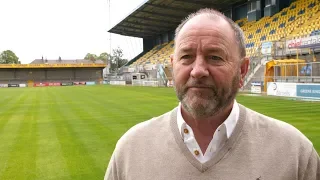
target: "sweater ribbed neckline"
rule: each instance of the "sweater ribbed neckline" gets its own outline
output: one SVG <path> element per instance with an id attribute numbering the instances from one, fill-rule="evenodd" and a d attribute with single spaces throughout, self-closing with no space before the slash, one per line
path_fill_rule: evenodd
<path id="1" fill-rule="evenodd" d="M 199 162 L 192 154 L 184 143 L 179 132 L 177 125 L 177 108 L 174 109 L 171 114 L 170 121 L 171 130 L 174 136 L 175 140 L 183 154 L 193 166 L 199 170 L 199 171 L 204 172 L 213 166 L 221 160 L 234 146 L 240 136 L 245 122 L 247 117 L 246 116 L 246 111 L 245 107 L 240 104 L 239 105 L 240 113 L 239 115 L 239 119 L 235 128 L 231 136 L 230 137 L 223 146 L 212 159 L 204 163 Z"/>

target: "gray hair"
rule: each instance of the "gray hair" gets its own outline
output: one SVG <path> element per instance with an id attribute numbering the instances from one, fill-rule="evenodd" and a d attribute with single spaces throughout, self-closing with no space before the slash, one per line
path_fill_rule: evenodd
<path id="1" fill-rule="evenodd" d="M 244 58 L 246 55 L 245 42 L 245 38 L 244 34 L 242 30 L 234 21 L 227 17 L 225 15 L 218 11 L 213 9 L 205 8 L 206 9 L 201 9 L 196 12 L 191 14 L 181 22 L 181 24 L 176 28 L 175 33 L 175 41 L 184 25 L 190 20 L 196 16 L 205 14 L 209 16 L 210 17 L 219 17 L 227 21 L 231 27 L 233 29 L 238 46 L 240 53 L 241 58 Z"/>

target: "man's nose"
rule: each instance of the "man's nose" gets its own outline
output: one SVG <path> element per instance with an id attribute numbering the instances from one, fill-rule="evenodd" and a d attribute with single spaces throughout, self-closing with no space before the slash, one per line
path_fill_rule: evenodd
<path id="1" fill-rule="evenodd" d="M 194 78 L 201 79 L 199 78 L 205 77 L 209 75 L 208 66 L 207 62 L 205 60 L 202 56 L 197 56 L 195 61 L 194 61 L 192 70 L 190 75 Z"/>

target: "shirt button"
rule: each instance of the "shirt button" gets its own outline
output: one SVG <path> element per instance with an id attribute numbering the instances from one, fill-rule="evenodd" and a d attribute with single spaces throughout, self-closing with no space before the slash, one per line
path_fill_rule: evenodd
<path id="1" fill-rule="evenodd" d="M 197 150 L 195 150 L 194 153 L 195 155 L 199 155 L 199 151 Z"/>
<path id="2" fill-rule="evenodd" d="M 188 129 L 185 128 L 184 131 L 184 133 L 188 134 L 189 133 Z"/>

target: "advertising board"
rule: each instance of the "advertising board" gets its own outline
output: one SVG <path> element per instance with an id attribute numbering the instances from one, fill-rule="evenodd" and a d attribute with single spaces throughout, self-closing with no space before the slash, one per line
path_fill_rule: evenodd
<path id="1" fill-rule="evenodd" d="M 0 88 L 7 88 L 8 86 L 8 84 L 0 84 Z"/>
<path id="2" fill-rule="evenodd" d="M 315 84 L 295 83 L 288 83 L 272 82 L 268 82 L 267 87 L 267 95 L 277 96 L 292 97 L 311 98 L 315 98 L 320 99 L 320 84 Z"/>
<path id="3" fill-rule="evenodd" d="M 34 87 L 44 87 L 49 85 L 49 83 L 34 83 Z"/>
<path id="4" fill-rule="evenodd" d="M 261 91 L 261 86 L 251 86 L 251 93 L 255 93 L 259 94 L 263 91 Z"/>
<path id="5" fill-rule="evenodd" d="M 320 45 L 320 35 L 316 35 L 318 36 L 313 36 L 301 38 L 295 39 L 290 40 L 286 41 L 286 45 L 287 49 L 294 49 L 301 48 L 305 48 L 316 45 Z"/>
<path id="6" fill-rule="evenodd" d="M 126 85 L 126 82 L 124 81 L 110 81 L 110 85 Z"/>
<path id="7" fill-rule="evenodd" d="M 8 84 L 8 87 L 19 87 L 19 84 Z"/>
<path id="8" fill-rule="evenodd" d="M 61 83 L 61 86 L 72 86 L 73 84 L 73 82 L 65 82 Z"/>
<path id="9" fill-rule="evenodd" d="M 53 83 L 48 83 L 48 86 L 61 86 L 61 83 L 59 82 L 51 82 Z"/>
<path id="10" fill-rule="evenodd" d="M 97 84 L 93 81 L 94 82 L 86 82 L 86 85 L 93 85 Z"/>
<path id="11" fill-rule="evenodd" d="M 297 84 L 295 83 L 288 83 L 272 82 L 268 82 L 267 87 L 267 95 L 277 96 L 292 97 L 296 97 L 297 95 L 296 88 Z"/>
<path id="12" fill-rule="evenodd" d="M 104 83 L 102 84 L 106 84 L 109 85 L 110 83 L 111 82 L 106 80 L 102 82 Z"/>
<path id="13" fill-rule="evenodd" d="M 73 85 L 86 85 L 86 82 L 73 82 Z"/>
<path id="14" fill-rule="evenodd" d="M 316 98 L 320 98 L 320 85 L 316 84 L 297 84 L 297 96 L 302 97 Z"/>
<path id="15" fill-rule="evenodd" d="M 264 55 L 271 55 L 272 49 L 272 44 L 273 46 L 272 42 L 263 42 L 261 45 L 261 53 Z"/>

